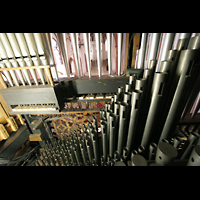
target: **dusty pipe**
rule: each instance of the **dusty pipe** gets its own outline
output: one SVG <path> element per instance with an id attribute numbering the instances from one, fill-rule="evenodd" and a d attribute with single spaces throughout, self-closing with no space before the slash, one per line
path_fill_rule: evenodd
<path id="1" fill-rule="evenodd" d="M 111 33 L 107 33 L 107 43 L 108 47 L 107 45 L 108 53 L 108 65 L 109 75 L 111 75 L 112 61 L 112 42 L 113 34 Z"/>
<path id="2" fill-rule="evenodd" d="M 97 59 L 98 67 L 99 77 L 101 77 L 101 33 L 95 33 L 96 46 L 97 52 Z"/>
<path id="3" fill-rule="evenodd" d="M 83 33 L 84 43 L 86 55 L 87 65 L 88 66 L 89 78 L 91 78 L 91 67 L 90 52 L 90 33 Z"/>

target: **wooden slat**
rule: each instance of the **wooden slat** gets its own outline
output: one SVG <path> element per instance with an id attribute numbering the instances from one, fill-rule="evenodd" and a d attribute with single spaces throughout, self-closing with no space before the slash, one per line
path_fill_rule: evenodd
<path id="1" fill-rule="evenodd" d="M 31 66 L 21 67 L 13 68 L 15 67 L 11 68 L 0 68 L 0 71 L 7 71 L 18 70 L 29 69 L 33 69 L 46 68 L 50 68 L 50 66 L 49 65 L 46 65 L 42 66 Z"/>

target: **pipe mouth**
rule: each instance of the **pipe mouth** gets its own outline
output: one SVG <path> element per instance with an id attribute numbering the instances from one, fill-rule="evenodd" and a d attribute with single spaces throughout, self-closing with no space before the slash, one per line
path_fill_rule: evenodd
<path id="1" fill-rule="evenodd" d="M 134 93 L 142 93 L 142 90 L 139 90 L 135 89 L 131 92 Z"/>

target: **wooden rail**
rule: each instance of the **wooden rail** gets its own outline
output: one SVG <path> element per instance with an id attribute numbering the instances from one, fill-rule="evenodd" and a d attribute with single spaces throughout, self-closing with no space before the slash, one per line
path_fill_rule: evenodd
<path id="1" fill-rule="evenodd" d="M 42 66 L 32 66 L 20 67 L 14 68 L 16 67 L 8 68 L 0 68 L 0 71 L 20 70 L 27 69 L 36 69 L 43 68 L 45 70 L 45 74 L 47 78 L 48 83 L 52 86 L 54 86 L 54 84 L 50 70 L 50 66 L 49 65 L 46 65 Z M 3 88 L 7 88 L 7 86 L 4 81 L 2 77 L 2 74 L 0 73 L 1 74 L 0 79 L 0 83 L 2 84 Z"/>

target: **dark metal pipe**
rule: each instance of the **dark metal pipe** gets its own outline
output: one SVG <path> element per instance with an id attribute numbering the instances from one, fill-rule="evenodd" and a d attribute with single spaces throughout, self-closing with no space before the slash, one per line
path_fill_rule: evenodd
<path id="1" fill-rule="evenodd" d="M 129 150 L 132 150 L 133 146 L 134 139 L 136 135 L 136 128 L 138 117 L 139 110 L 141 101 L 140 102 L 141 98 L 142 91 L 138 90 L 139 91 L 135 90 L 132 92 L 131 105 L 132 105 L 131 108 L 130 118 L 129 125 L 127 140 L 126 146 L 127 146 Z"/>
<path id="2" fill-rule="evenodd" d="M 145 147 L 145 149 L 148 149 L 148 147 L 151 141 L 152 137 L 152 131 L 155 124 L 155 119 L 156 119 L 160 104 L 162 99 L 162 95 L 164 88 L 164 84 L 166 79 L 167 73 L 156 72 L 154 76 L 154 79 L 152 88 L 152 98 L 148 114 L 145 126 L 141 143 L 141 145 Z"/>

